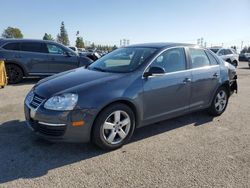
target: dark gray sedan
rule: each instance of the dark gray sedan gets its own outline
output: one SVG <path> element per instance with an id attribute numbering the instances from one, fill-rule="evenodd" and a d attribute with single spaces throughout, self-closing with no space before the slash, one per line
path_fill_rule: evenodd
<path id="1" fill-rule="evenodd" d="M 52 140 L 82 141 L 85 142 L 92 141 L 103 149 L 116 149 L 128 142 L 133 134 L 135 128 L 143 127 L 150 124 L 198 110 L 207 109 L 209 113 L 214 116 L 221 115 L 226 109 L 230 95 L 237 90 L 236 73 L 235 68 L 231 65 L 223 61 L 210 51 L 193 45 L 169 43 L 159 43 L 155 44 L 146 44 L 130 46 L 118 49 L 96 61 L 86 69 L 80 68 L 58 74 L 42 80 L 29 92 L 25 100 L 25 115 L 28 126 L 39 135 L 47 139 Z"/>

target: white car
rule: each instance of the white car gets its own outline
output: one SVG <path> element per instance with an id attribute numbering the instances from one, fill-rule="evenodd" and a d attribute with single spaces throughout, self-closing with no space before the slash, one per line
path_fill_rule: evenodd
<path id="1" fill-rule="evenodd" d="M 230 63 L 236 67 L 238 66 L 238 62 L 239 56 L 235 50 L 230 48 L 218 48 L 214 47 L 213 49 L 213 47 L 209 49 L 219 56 L 224 60 Z"/>

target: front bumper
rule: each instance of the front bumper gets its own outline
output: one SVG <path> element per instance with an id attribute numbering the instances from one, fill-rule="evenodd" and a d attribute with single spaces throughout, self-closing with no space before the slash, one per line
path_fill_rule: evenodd
<path id="1" fill-rule="evenodd" d="M 38 109 L 34 109 L 25 103 L 24 106 L 25 118 L 28 126 L 38 135 L 48 140 L 57 141 L 61 141 L 59 140 L 70 142 L 89 142 L 91 137 L 91 129 L 94 119 L 96 112 L 96 110 L 87 109 L 83 110 L 63 111 L 54 111 L 45 109 L 42 105 Z M 83 126 L 72 126 L 72 121 L 83 121 L 85 122 Z"/>

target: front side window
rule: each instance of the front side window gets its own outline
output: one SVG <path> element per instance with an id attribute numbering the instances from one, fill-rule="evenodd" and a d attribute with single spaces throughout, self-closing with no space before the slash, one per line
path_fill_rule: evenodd
<path id="1" fill-rule="evenodd" d="M 218 53 L 219 56 L 226 55 L 226 53 L 224 49 L 221 49 Z"/>
<path id="2" fill-rule="evenodd" d="M 118 72 L 122 73 L 134 71 L 136 69 L 142 64 L 150 57 L 155 53 L 157 49 L 153 48 L 128 47 L 126 48 L 121 48 L 114 51 L 104 56 L 96 61 L 88 67 L 90 70 L 94 70 L 106 72 Z"/>
<path id="3" fill-rule="evenodd" d="M 21 51 L 31 52 L 46 53 L 47 53 L 46 49 L 43 43 L 35 42 L 23 42 L 25 43 L 21 43 Z"/>
<path id="4" fill-rule="evenodd" d="M 208 66 L 210 65 L 209 60 L 204 50 L 203 49 L 195 48 L 190 48 L 189 51 L 191 59 L 192 67 L 193 68 L 198 68 Z"/>
<path id="5" fill-rule="evenodd" d="M 47 47 L 49 54 L 57 54 L 61 55 L 64 54 L 64 50 L 58 46 L 56 45 L 51 44 L 47 44 Z"/>
<path id="6" fill-rule="evenodd" d="M 226 50 L 226 55 L 230 55 L 233 54 L 231 50 L 229 49 Z"/>
<path id="7" fill-rule="evenodd" d="M 11 50 L 18 51 L 20 50 L 20 44 L 18 43 L 9 43 L 5 45 L 4 44 L 3 49 L 7 50 Z"/>
<path id="8" fill-rule="evenodd" d="M 166 73 L 174 72 L 184 70 L 186 69 L 186 64 L 185 53 L 183 48 L 175 48 L 167 50 L 157 57 L 151 65 L 151 67 L 154 66 L 158 66 L 164 69 Z"/>

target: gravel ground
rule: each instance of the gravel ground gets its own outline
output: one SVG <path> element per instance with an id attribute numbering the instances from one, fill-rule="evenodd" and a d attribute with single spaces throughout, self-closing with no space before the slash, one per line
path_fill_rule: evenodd
<path id="1" fill-rule="evenodd" d="M 137 130 L 131 142 L 119 150 L 108 152 L 104 152 L 90 144 L 51 143 L 37 138 L 25 125 L 23 111 L 23 98 L 37 80 L 27 80 L 18 86 L 8 86 L 0 90 L 0 187 L 107 187 L 225 187 L 250 187 L 250 105 L 249 101 L 250 93 L 250 71 L 246 62 L 241 62 L 238 71 L 239 93 L 231 97 L 227 110 L 222 116 L 214 118 L 209 117 L 205 112 L 198 112 L 142 128 Z"/>

